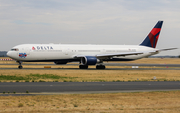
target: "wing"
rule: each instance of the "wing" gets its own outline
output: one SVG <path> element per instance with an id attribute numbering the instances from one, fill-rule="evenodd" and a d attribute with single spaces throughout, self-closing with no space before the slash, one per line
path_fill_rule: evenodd
<path id="1" fill-rule="evenodd" d="M 125 53 L 121 53 L 107 54 L 102 54 L 96 55 L 97 59 L 99 57 L 110 57 L 119 56 L 123 56 L 134 55 L 143 54 L 143 52 L 123 52 Z"/>
<path id="2" fill-rule="evenodd" d="M 150 51 L 136 52 L 130 52 L 118 53 L 108 54 L 104 54 L 90 55 L 77 55 L 73 57 L 76 58 L 81 58 L 87 56 L 93 56 L 100 59 L 109 58 L 111 58 L 115 56 L 123 56 L 136 55 L 148 53 L 151 53 L 152 55 L 155 54 L 160 53 L 158 52 L 164 51 L 176 49 L 179 49 L 177 48 L 168 48 L 166 49 L 158 49 Z"/>
<path id="3" fill-rule="evenodd" d="M 94 57 L 99 58 L 110 58 L 116 56 L 123 56 L 134 55 L 143 54 L 143 52 L 123 52 L 125 53 L 121 53 L 107 54 L 101 54 L 93 55 Z M 81 58 L 87 56 L 93 56 L 91 55 L 78 55 L 74 57 L 77 58 Z"/>

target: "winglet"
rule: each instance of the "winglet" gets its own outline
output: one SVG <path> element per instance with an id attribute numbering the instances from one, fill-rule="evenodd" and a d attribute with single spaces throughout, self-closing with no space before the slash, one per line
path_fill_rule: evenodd
<path id="1" fill-rule="evenodd" d="M 156 48 L 156 43 L 157 45 L 158 38 L 160 34 L 161 29 L 163 22 L 164 21 L 158 21 L 157 23 L 148 35 L 145 39 L 140 45 L 142 46 L 153 47 L 151 48 Z"/>

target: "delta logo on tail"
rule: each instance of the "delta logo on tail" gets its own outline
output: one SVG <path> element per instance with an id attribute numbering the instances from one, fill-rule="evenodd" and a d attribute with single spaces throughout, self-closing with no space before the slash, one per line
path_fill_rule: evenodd
<path id="1" fill-rule="evenodd" d="M 140 45 L 144 46 L 153 47 L 151 48 L 156 48 L 156 46 L 159 36 L 163 22 L 164 21 L 158 21 L 158 22 L 148 35 L 145 39 Z"/>

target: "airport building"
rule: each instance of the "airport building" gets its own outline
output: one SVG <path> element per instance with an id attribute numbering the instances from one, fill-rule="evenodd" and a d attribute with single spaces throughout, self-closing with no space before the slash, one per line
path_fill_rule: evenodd
<path id="1" fill-rule="evenodd" d="M 0 57 L 7 57 L 7 54 L 6 56 L 7 52 L 8 51 L 0 51 Z"/>

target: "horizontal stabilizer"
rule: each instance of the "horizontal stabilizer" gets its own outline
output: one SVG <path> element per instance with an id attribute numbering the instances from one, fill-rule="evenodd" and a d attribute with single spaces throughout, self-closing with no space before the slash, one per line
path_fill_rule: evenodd
<path id="1" fill-rule="evenodd" d="M 158 53 L 162 51 L 172 50 L 177 49 L 179 48 L 168 48 L 166 49 L 159 49 L 152 51 L 148 51 L 148 53 Z"/>
<path id="2" fill-rule="evenodd" d="M 168 48 L 166 49 L 160 49 L 158 50 L 159 52 L 164 51 L 177 49 L 179 48 Z"/>

